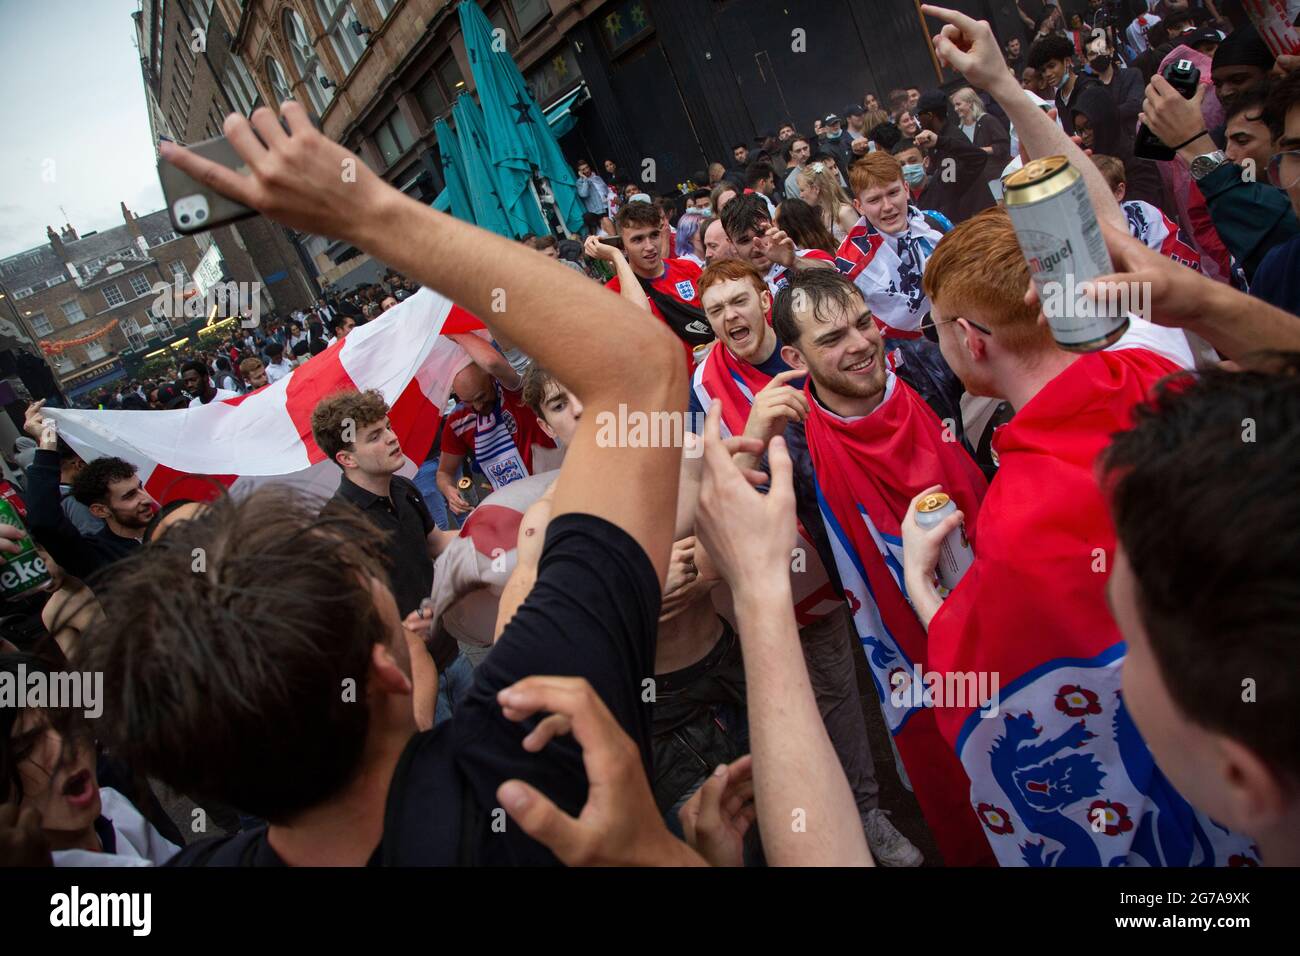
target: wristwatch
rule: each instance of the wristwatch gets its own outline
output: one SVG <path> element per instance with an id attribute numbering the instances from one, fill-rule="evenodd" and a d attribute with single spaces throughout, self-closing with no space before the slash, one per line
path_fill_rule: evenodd
<path id="1" fill-rule="evenodd" d="M 1196 156 L 1189 165 L 1190 172 L 1193 179 L 1199 181 L 1226 162 L 1226 156 L 1222 150 L 1216 150 L 1212 152 Z"/>

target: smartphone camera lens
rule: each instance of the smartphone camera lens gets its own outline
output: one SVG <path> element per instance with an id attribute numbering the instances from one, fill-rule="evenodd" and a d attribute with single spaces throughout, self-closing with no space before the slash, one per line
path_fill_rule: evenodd
<path id="1" fill-rule="evenodd" d="M 180 222 L 183 224 L 188 224 L 190 220 L 190 216 L 187 214 L 182 214 L 180 217 Z"/>
<path id="2" fill-rule="evenodd" d="M 207 216 L 204 210 L 201 209 L 195 212 L 195 219 L 201 221 Z"/>

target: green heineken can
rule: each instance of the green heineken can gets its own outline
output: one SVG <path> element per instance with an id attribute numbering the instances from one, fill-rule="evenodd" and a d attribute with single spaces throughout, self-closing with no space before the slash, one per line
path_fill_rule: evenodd
<path id="1" fill-rule="evenodd" d="M 18 554 L 0 554 L 0 599 L 8 600 L 49 586 L 52 580 L 45 562 L 29 534 L 25 533 L 23 537 L 16 542 L 21 550 Z M 25 532 L 25 527 L 15 508 L 4 498 L 0 496 L 0 524 L 11 525 Z"/>

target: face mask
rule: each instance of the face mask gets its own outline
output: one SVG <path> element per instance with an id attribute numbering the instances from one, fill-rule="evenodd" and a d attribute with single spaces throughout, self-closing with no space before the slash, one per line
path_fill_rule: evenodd
<path id="1" fill-rule="evenodd" d="M 697 207 L 696 212 L 700 215 L 704 217 L 711 217 L 713 214 L 711 207 Z"/>
<path id="2" fill-rule="evenodd" d="M 1057 85 L 1056 90 L 1062 90 L 1068 84 L 1071 78 L 1071 71 L 1067 68 L 1063 72 L 1061 81 Z"/>
<path id="3" fill-rule="evenodd" d="M 842 135 L 842 130 L 833 132 L 829 132 L 826 134 L 826 138 L 834 140 L 840 138 Z"/>
<path id="4" fill-rule="evenodd" d="M 925 170 L 923 165 L 919 164 L 905 164 L 902 168 L 903 175 L 906 182 L 911 186 L 917 186 L 925 179 Z"/>
<path id="5" fill-rule="evenodd" d="M 1111 61 L 1109 56 L 1098 56 L 1089 60 L 1089 65 L 1094 72 L 1101 73 L 1109 66 Z"/>

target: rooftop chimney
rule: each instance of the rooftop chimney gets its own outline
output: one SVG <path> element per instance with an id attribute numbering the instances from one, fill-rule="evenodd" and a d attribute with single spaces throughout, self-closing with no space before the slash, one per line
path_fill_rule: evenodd
<path id="1" fill-rule="evenodd" d="M 124 202 L 120 202 L 120 206 L 124 221 L 132 237 L 138 243 L 142 235 L 136 216 L 127 208 Z"/>
<path id="2" fill-rule="evenodd" d="M 59 235 L 51 227 L 47 225 L 47 236 L 49 243 L 60 259 L 66 262 L 67 257 L 63 243 Z"/>
<path id="3" fill-rule="evenodd" d="M 75 229 L 70 224 L 66 224 L 61 231 L 61 236 L 64 242 L 68 242 L 77 241 L 79 237 Z"/>

